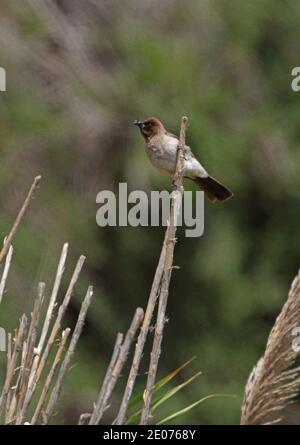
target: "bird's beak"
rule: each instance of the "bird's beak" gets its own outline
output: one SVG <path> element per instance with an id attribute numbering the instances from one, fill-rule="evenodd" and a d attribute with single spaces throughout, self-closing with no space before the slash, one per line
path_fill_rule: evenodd
<path id="1" fill-rule="evenodd" d="M 136 120 L 132 123 L 135 125 L 139 127 L 140 128 L 142 128 L 143 124 L 143 122 L 138 120 Z"/>

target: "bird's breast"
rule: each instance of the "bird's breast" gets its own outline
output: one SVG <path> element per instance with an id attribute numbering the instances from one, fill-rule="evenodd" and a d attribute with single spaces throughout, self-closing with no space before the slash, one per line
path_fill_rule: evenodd
<path id="1" fill-rule="evenodd" d="M 158 140 L 153 140 L 149 141 L 146 145 L 146 152 L 148 156 L 151 163 L 158 169 L 167 173 L 172 174 L 175 172 L 176 162 L 176 158 L 178 142 L 175 138 L 171 138 L 174 140 L 169 141 L 168 139 Z"/>

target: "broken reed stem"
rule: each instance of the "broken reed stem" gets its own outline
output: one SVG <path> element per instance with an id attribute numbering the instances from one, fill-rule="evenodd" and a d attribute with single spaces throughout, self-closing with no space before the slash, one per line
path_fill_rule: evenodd
<path id="1" fill-rule="evenodd" d="M 52 316 L 54 308 L 55 308 L 56 300 L 58 292 L 64 271 L 68 250 L 68 243 L 64 243 L 62 251 L 58 265 L 55 279 L 46 315 L 39 343 L 37 347 L 37 355 L 40 355 L 44 345 L 47 335 L 51 321 Z"/>
<path id="2" fill-rule="evenodd" d="M 7 256 L 6 256 L 4 268 L 3 273 L 1 278 L 0 287 L 0 303 L 1 303 L 5 289 L 5 286 L 7 278 L 11 263 L 13 252 L 13 247 L 14 246 L 10 245 Z"/>
<path id="3" fill-rule="evenodd" d="M 91 417 L 91 413 L 82 413 L 80 416 L 78 423 L 78 425 L 87 425 Z"/>
<path id="4" fill-rule="evenodd" d="M 99 417 L 99 412 L 102 416 L 102 408 L 103 404 L 104 396 L 107 391 L 107 387 L 117 360 L 119 355 L 120 350 L 123 340 L 123 333 L 117 333 L 116 339 L 113 351 L 110 362 L 105 375 L 102 386 L 100 390 L 98 398 L 93 410 L 92 414 L 89 415 L 89 424 L 92 425 L 96 424 L 96 421 Z"/>
<path id="5" fill-rule="evenodd" d="M 24 202 L 22 207 L 19 212 L 11 230 L 4 243 L 3 247 L 0 252 L 0 265 L 9 249 L 9 248 L 15 235 L 18 228 L 24 216 L 29 205 L 34 192 L 40 181 L 42 177 L 40 176 L 36 176 Z"/>
<path id="6" fill-rule="evenodd" d="M 22 424 L 45 365 L 52 347 L 60 330 L 63 318 L 75 288 L 83 265 L 86 258 L 82 255 L 78 260 L 66 293 L 59 310 L 47 343 L 45 344 L 54 310 L 66 260 L 68 246 L 66 243 L 62 250 L 53 288 L 39 341 L 37 341 L 37 330 L 41 313 L 45 284 L 39 282 L 38 295 L 36 299 L 26 340 L 25 338 L 27 322 L 27 318 L 24 314 L 20 321 L 20 325 L 15 334 L 13 353 L 12 349 L 11 334 L 9 338 L 7 357 L 7 370 L 5 380 L 0 399 L 0 414 L 5 406 L 5 424 Z M 87 310 L 90 304 L 93 292 L 91 285 L 84 299 L 68 350 L 59 372 L 57 381 L 48 402 L 45 418 L 49 420 L 61 389 L 62 381 L 67 370 L 82 330 Z M 70 332 L 69 328 L 63 332 L 59 346 L 44 385 L 32 418 L 34 424 L 41 414 L 47 395 L 63 353 L 66 342 Z M 9 253 L 6 257 L 4 270 L 11 261 L 9 257 L 13 247 L 9 248 Z M 21 363 L 19 365 L 18 354 L 22 351 Z"/>
<path id="7" fill-rule="evenodd" d="M 8 418 L 7 422 L 8 424 L 12 424 L 16 419 L 16 411 L 21 392 L 21 383 L 23 371 L 24 370 L 27 351 L 27 340 L 24 340 L 23 343 L 22 348 L 22 352 L 21 363 L 18 369 L 19 373 L 18 374 L 16 383 L 12 389 L 11 399 L 9 408 L 8 409 Z"/>
<path id="8" fill-rule="evenodd" d="M 130 348 L 137 331 L 141 324 L 144 316 L 144 312 L 142 308 L 137 308 L 131 324 L 128 330 L 123 343 L 118 349 L 118 355 L 114 365 L 111 370 L 110 366 L 104 380 L 104 382 L 100 391 L 99 396 L 89 423 L 91 425 L 97 424 L 99 423 L 108 404 L 109 399 L 112 393 L 118 378 L 122 371 L 124 365 L 127 359 Z"/>
<path id="9" fill-rule="evenodd" d="M 41 394 L 38 402 L 33 416 L 30 423 L 32 425 L 34 425 L 39 417 L 45 400 L 47 395 L 54 375 L 63 353 L 65 345 L 72 329 L 68 328 L 62 332 L 61 338 L 56 355 L 51 368 L 47 377 Z"/>
<path id="10" fill-rule="evenodd" d="M 151 323 L 157 299 L 163 271 L 163 265 L 165 260 L 166 246 L 166 235 L 165 237 L 158 264 L 153 281 L 147 306 L 145 314 L 141 328 L 136 345 L 133 359 L 125 390 L 123 396 L 115 424 L 118 425 L 123 425 L 125 421 L 128 404 L 132 394 L 139 368 L 143 353 L 144 347 Z"/>
<path id="11" fill-rule="evenodd" d="M 17 365 L 17 361 L 19 353 L 22 348 L 22 344 L 26 329 L 27 323 L 27 318 L 24 314 L 20 320 L 19 328 L 15 335 L 13 352 L 12 353 L 9 351 L 7 358 L 8 359 L 6 376 L 2 392 L 0 399 L 0 415 L 6 402 L 8 404 L 7 398 L 13 379 Z"/>
<path id="12" fill-rule="evenodd" d="M 64 316 L 77 283 L 84 263 L 86 258 L 85 256 L 80 256 L 77 263 L 67 290 L 63 301 L 59 308 L 57 317 L 54 324 L 49 338 L 43 354 L 37 372 L 37 380 L 40 376 L 48 356 L 61 326 L 62 320 Z"/>
<path id="13" fill-rule="evenodd" d="M 60 393 L 64 377 L 69 367 L 70 362 L 74 354 L 76 346 L 82 331 L 88 309 L 91 303 L 92 298 L 93 294 L 93 287 L 89 285 L 87 292 L 83 301 L 76 325 L 72 336 L 70 344 L 63 361 L 61 366 L 59 372 L 56 382 L 49 399 L 47 407 L 43 415 L 43 423 L 48 424 L 49 420 L 53 413 L 54 408 Z"/>
<path id="14" fill-rule="evenodd" d="M 40 356 L 47 336 L 56 302 L 57 296 L 64 270 L 69 244 L 65 244 L 62 251 L 51 296 L 38 346 L 35 348 L 38 324 L 41 313 L 45 284 L 39 283 L 37 300 L 36 299 L 26 340 L 24 338 L 26 332 L 27 318 L 25 314 L 21 317 L 19 328 L 15 334 L 13 352 L 11 335 L 9 333 L 7 356 L 7 369 L 4 383 L 0 398 L 0 416 L 5 406 L 5 423 L 12 423 L 21 424 L 23 420 L 40 376 L 61 325 L 62 320 L 78 279 L 85 257 L 81 256 L 78 261 L 63 302 L 60 307 L 57 317 L 40 363 Z M 4 293 L 6 281 L 10 267 L 13 253 L 12 241 L 29 205 L 35 190 L 42 177 L 38 175 L 34 180 L 21 209 L 9 234 L 4 241 L 3 247 L 0 252 L 0 264 L 6 255 L 5 263 L 0 283 L 0 304 Z M 73 354 L 84 323 L 85 315 L 93 294 L 92 287 L 89 287 L 87 294 L 82 305 L 78 320 L 73 335 L 69 349 L 62 366 L 60 376 L 64 373 Z M 47 394 L 51 381 L 61 357 L 70 329 L 63 332 L 62 339 L 47 379 L 34 415 L 37 417 Z M 61 384 L 59 379 L 52 394 L 53 396 L 56 390 L 58 396 Z M 21 363 L 18 367 L 18 356 L 21 349 L 22 351 Z M 50 399 L 48 406 L 48 415 L 53 410 Z M 15 385 L 12 387 L 16 371 L 18 372 Z"/>
<path id="15" fill-rule="evenodd" d="M 20 386 L 18 402 L 17 407 L 17 411 L 16 424 L 20 425 L 25 414 L 29 403 L 28 399 L 28 395 L 31 391 L 31 387 L 29 385 L 30 370 L 32 365 L 33 360 L 35 351 L 34 351 L 37 334 L 37 329 L 39 321 L 41 314 L 41 310 L 43 302 L 45 289 L 45 283 L 41 282 L 38 285 L 38 294 L 34 306 L 31 322 L 28 333 L 26 342 L 27 346 L 26 357 L 25 356 L 24 367 L 20 371 Z"/>
<path id="16" fill-rule="evenodd" d="M 66 260 L 68 252 L 68 243 L 65 243 L 63 246 L 58 265 L 55 277 L 54 283 L 49 302 L 42 330 L 38 344 L 35 350 L 35 355 L 32 362 L 31 367 L 29 378 L 28 387 L 26 396 L 26 400 L 27 406 L 29 405 L 34 392 L 36 387 L 36 382 L 39 380 L 36 377 L 37 369 L 42 351 L 47 337 L 54 309 L 56 305 L 56 301 L 58 293 L 65 267 Z"/>
<path id="17" fill-rule="evenodd" d="M 173 191 L 171 200 L 169 224 L 166 231 L 167 235 L 165 240 L 166 246 L 166 251 L 164 264 L 162 281 L 159 298 L 159 303 L 153 343 L 148 374 L 146 388 L 144 392 L 144 405 L 141 416 L 140 424 L 144 425 L 148 422 L 150 415 L 150 408 L 153 390 L 155 382 L 161 349 L 161 345 L 166 316 L 166 310 L 169 290 L 169 286 L 173 264 L 174 249 L 176 240 L 177 220 L 179 213 L 181 204 L 183 171 L 184 165 L 185 138 L 188 121 L 187 117 L 182 117 L 181 122 L 180 136 L 178 148 L 176 167 L 173 180 Z"/>
<path id="18" fill-rule="evenodd" d="M 77 263 L 67 290 L 63 301 L 59 308 L 58 313 L 48 340 L 41 357 L 38 350 L 34 359 L 30 375 L 29 385 L 32 389 L 32 394 L 34 393 L 37 383 L 40 378 L 47 361 L 50 352 L 52 348 L 59 331 L 61 327 L 62 320 L 66 311 L 71 298 L 80 275 L 83 265 L 85 261 L 86 257 L 80 256 Z"/>
<path id="19" fill-rule="evenodd" d="M 9 414 L 9 410 L 11 398 L 11 396 L 10 391 L 7 396 L 7 401 L 5 409 L 5 415 L 4 424 L 7 424 L 8 422 Z"/>

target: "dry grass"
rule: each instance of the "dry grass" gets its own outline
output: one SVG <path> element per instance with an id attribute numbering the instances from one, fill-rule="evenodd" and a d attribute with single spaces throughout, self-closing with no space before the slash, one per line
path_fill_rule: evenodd
<path id="1" fill-rule="evenodd" d="M 269 336 L 264 354 L 252 371 L 250 375 L 246 386 L 244 399 L 242 407 L 241 424 L 272 424 L 284 421 L 284 412 L 287 406 L 295 401 L 296 396 L 299 394 L 300 376 L 300 367 L 295 364 L 299 353 L 292 346 L 292 332 L 295 327 L 299 327 L 300 317 L 300 270 L 293 282 L 286 302 L 277 318 Z"/>
<path id="2" fill-rule="evenodd" d="M 80 311 L 77 323 L 74 329 L 70 343 L 66 345 L 71 330 L 68 328 L 61 332 L 61 323 L 71 297 L 74 291 L 80 272 L 78 265 L 76 267 L 65 297 L 62 303 L 58 304 L 57 296 L 59 291 L 69 245 L 65 244 L 60 259 L 53 289 L 48 305 L 44 321 L 42 317 L 42 309 L 45 298 L 45 283 L 39 283 L 30 323 L 26 315 L 22 315 L 19 327 L 15 332 L 13 336 L 9 336 L 9 342 L 7 354 L 7 370 L 5 380 L 0 399 L 0 414 L 3 418 L 3 423 L 19 425 L 25 423 L 34 424 L 38 422 L 47 424 L 51 417 L 61 389 L 64 378 L 68 369 L 84 324 L 87 312 L 90 305 L 93 293 L 93 288 L 89 286 Z M 32 407 L 31 403 L 34 395 L 38 395 L 36 405 Z M 53 361 L 49 355 L 52 348 L 56 349 Z M 33 409 L 33 418 L 28 417 L 29 408 Z M 46 365 L 50 365 L 50 372 L 45 376 Z M 57 335 L 61 335 L 57 346 L 55 342 Z M 48 401 L 46 396 L 51 388 L 51 392 Z M 83 258 L 79 258 L 80 270 Z M 37 335 L 42 324 L 41 333 Z M 55 313 L 57 305 L 60 309 Z M 53 326 L 49 335 L 49 327 Z"/>
<path id="3" fill-rule="evenodd" d="M 37 294 L 30 320 L 24 313 L 21 317 L 19 327 L 13 334 L 8 336 L 7 367 L 5 379 L 0 398 L 0 414 L 4 424 L 42 423 L 47 424 L 52 416 L 65 376 L 76 348 L 93 295 L 93 288 L 89 286 L 80 311 L 69 345 L 67 341 L 71 330 L 68 328 L 61 332 L 62 322 L 71 298 L 74 292 L 85 258 L 81 255 L 76 266 L 63 301 L 59 305 L 58 298 L 68 252 L 67 242 L 63 247 L 58 265 L 53 287 L 47 308 L 44 320 L 42 316 L 45 299 L 45 283 L 40 282 L 38 285 Z M 9 234 L 6 238 L 0 254 L 1 261 L 6 257 L 5 263 L 0 284 L 0 302 L 5 290 L 5 285 L 12 259 L 13 252 L 12 241 L 29 205 L 41 177 L 37 176 L 33 183 Z M 49 355 L 52 349 L 57 349 L 52 362 Z M 37 395 L 36 406 L 31 406 L 34 395 Z M 46 366 L 50 366 L 49 374 L 45 375 Z M 29 416 L 30 409 L 34 411 L 33 418 Z M 60 339 L 56 346 L 55 342 L 58 335 Z M 49 399 L 46 397 L 50 391 Z"/>

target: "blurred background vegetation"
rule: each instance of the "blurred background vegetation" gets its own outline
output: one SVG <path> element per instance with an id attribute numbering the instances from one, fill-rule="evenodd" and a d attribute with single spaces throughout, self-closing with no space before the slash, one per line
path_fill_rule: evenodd
<path id="1" fill-rule="evenodd" d="M 83 277 L 69 316 L 69 324 L 74 323 L 87 283 L 94 284 L 96 293 L 84 334 L 61 396 L 55 423 L 76 423 L 79 414 L 91 408 L 109 359 L 117 331 L 126 330 L 137 306 L 145 307 L 163 238 L 163 228 L 101 228 L 96 225 L 96 193 L 105 189 L 118 191 L 118 182 L 128 182 L 129 189 L 155 190 L 170 189 L 170 179 L 155 172 L 144 155 L 143 141 L 131 121 L 151 115 L 159 117 L 170 131 L 177 134 L 182 114 L 189 116 L 188 143 L 212 175 L 225 182 L 235 193 L 235 198 L 223 205 L 205 205 L 205 232 L 202 238 L 184 238 L 184 231 L 179 229 L 175 263 L 181 267 L 173 273 L 168 310 L 169 322 L 166 326 L 159 376 L 163 376 L 194 355 L 193 370 L 203 370 L 203 375 L 178 395 L 163 414 L 167 414 L 211 393 L 234 394 L 235 398 L 213 398 L 175 421 L 179 423 L 238 423 L 245 382 L 251 369 L 263 352 L 268 333 L 287 295 L 290 283 L 299 266 L 300 234 L 299 161 L 300 129 L 299 125 L 300 95 L 291 90 L 291 69 L 299 64 L 300 4 L 292 0 L 203 0 L 195 1 L 163 0 L 44 0 L 2 0 L 0 23 L 0 63 L 7 71 L 7 92 L 0 94 L 0 237 L 7 233 L 33 177 L 42 173 L 42 184 L 14 243 L 15 250 L 13 266 L 7 283 L 8 293 L 1 305 L 1 325 L 12 331 L 22 311 L 30 312 L 38 280 L 45 280 L 49 294 L 63 242 L 69 241 L 72 253 L 67 272 L 68 279 L 79 253 L 88 257 Z M 126 376 L 124 371 L 105 421 L 110 422 L 119 403 Z M 149 357 L 145 354 L 138 386 L 143 387 Z M 177 379 L 178 383 L 191 373 L 187 368 Z M 5 360 L 1 354 L 1 375 Z M 186 190 L 194 186 L 187 181 Z"/>

